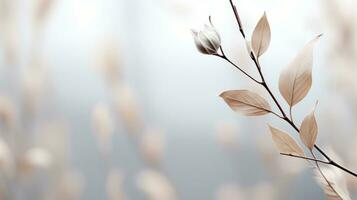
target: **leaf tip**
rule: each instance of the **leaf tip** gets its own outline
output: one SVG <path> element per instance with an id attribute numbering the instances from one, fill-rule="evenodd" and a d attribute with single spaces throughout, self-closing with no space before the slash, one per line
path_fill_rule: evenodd
<path id="1" fill-rule="evenodd" d="M 210 14 L 209 16 L 209 21 L 212 26 L 212 18 Z"/>
<path id="2" fill-rule="evenodd" d="M 261 21 L 265 21 L 263 22 L 268 23 L 267 14 L 265 10 L 264 12 L 260 20 Z"/>
<path id="3" fill-rule="evenodd" d="M 223 98 L 225 93 L 226 92 L 221 92 L 219 95 L 219 97 Z"/>
<path id="4" fill-rule="evenodd" d="M 319 102 L 320 101 L 316 100 L 314 108 L 315 111 L 317 107 L 319 103 Z"/>
<path id="5" fill-rule="evenodd" d="M 190 29 L 191 34 L 194 36 L 196 36 L 198 32 L 194 29 Z"/>
<path id="6" fill-rule="evenodd" d="M 273 132 L 273 131 L 275 128 L 269 124 L 267 124 L 268 127 L 271 132 Z"/>

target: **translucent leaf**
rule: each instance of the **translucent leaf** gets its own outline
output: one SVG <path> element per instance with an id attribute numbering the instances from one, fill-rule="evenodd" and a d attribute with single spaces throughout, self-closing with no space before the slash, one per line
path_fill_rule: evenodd
<path id="1" fill-rule="evenodd" d="M 299 102 L 306 96 L 310 89 L 312 84 L 312 76 L 313 54 L 313 49 L 321 34 L 314 39 L 307 44 L 295 58 L 282 72 L 280 76 L 279 83 L 279 88 L 280 92 L 284 98 L 291 107 Z"/>
<path id="2" fill-rule="evenodd" d="M 315 116 L 315 108 L 310 114 L 305 117 L 301 125 L 300 132 L 300 137 L 304 144 L 311 150 L 312 150 L 316 141 L 317 136 L 318 132 L 318 128 Z"/>
<path id="3" fill-rule="evenodd" d="M 252 47 L 255 54 L 258 57 L 265 53 L 269 46 L 271 38 L 271 33 L 269 24 L 265 12 L 257 24 L 253 32 L 252 39 Z"/>
<path id="4" fill-rule="evenodd" d="M 272 138 L 276 146 L 280 152 L 280 153 L 289 154 L 300 156 L 304 156 L 304 153 L 302 149 L 294 139 L 288 134 L 282 131 L 271 126 L 269 126 L 271 134 L 272 134 Z"/>
<path id="5" fill-rule="evenodd" d="M 250 116 L 255 116 L 264 115 L 271 112 L 271 108 L 269 104 L 264 98 L 257 94 L 249 91 L 247 90 L 229 90 L 231 91 L 226 91 L 221 94 L 220 97 L 222 97 L 227 104 L 235 111 L 242 113 L 245 115 Z"/>
<path id="6" fill-rule="evenodd" d="M 338 169 L 334 167 L 324 167 L 320 169 L 322 170 L 321 171 L 328 181 L 328 182 L 322 177 L 321 173 L 317 170 L 315 171 L 316 177 L 316 179 L 322 188 L 328 200 L 351 200 L 347 187 L 345 178 L 343 172 Z"/>

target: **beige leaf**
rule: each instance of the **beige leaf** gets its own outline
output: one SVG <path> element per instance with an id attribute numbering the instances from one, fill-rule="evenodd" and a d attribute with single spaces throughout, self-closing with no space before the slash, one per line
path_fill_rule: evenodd
<path id="1" fill-rule="evenodd" d="M 255 116 L 264 115 L 271 112 L 271 109 L 269 104 L 264 98 L 257 94 L 249 91 L 247 90 L 229 90 L 231 91 L 226 91 L 221 94 L 220 97 L 222 97 L 227 104 L 235 111 L 243 113 L 244 115 L 251 116 Z"/>
<path id="2" fill-rule="evenodd" d="M 280 92 L 284 98 L 291 107 L 301 101 L 307 94 L 311 87 L 312 83 L 312 76 L 313 54 L 313 49 L 316 42 L 317 42 L 321 35 L 319 35 L 305 46 L 295 58 L 282 72 L 280 76 L 279 83 L 279 88 Z"/>
<path id="3" fill-rule="evenodd" d="M 280 153 L 289 154 L 300 156 L 304 156 L 304 153 L 302 149 L 293 138 L 286 133 L 269 125 L 270 131 L 272 135 L 272 138 L 276 146 L 280 152 Z"/>
<path id="4" fill-rule="evenodd" d="M 316 141 L 318 130 L 318 128 L 315 116 L 315 108 L 310 114 L 305 117 L 301 125 L 300 132 L 300 137 L 304 144 L 311 150 L 312 150 Z"/>
<path id="5" fill-rule="evenodd" d="M 269 24 L 265 12 L 257 24 L 253 32 L 252 39 L 252 47 L 256 56 L 259 57 L 263 54 L 265 53 L 269 46 L 271 38 L 271 33 Z"/>
<path id="6" fill-rule="evenodd" d="M 322 170 L 321 171 L 325 177 L 325 178 L 322 177 L 321 173 L 317 170 L 315 171 L 316 177 L 316 179 L 322 188 L 328 200 L 351 200 L 351 198 L 348 191 L 345 177 L 342 171 L 334 167 L 324 167 L 320 169 Z M 324 179 L 326 178 L 328 182 Z"/>

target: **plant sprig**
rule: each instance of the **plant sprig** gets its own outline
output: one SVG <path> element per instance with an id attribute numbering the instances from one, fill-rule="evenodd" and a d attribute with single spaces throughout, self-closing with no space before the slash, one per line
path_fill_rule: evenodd
<path id="1" fill-rule="evenodd" d="M 235 111 L 240 112 L 248 116 L 258 116 L 271 113 L 289 124 L 300 136 L 301 140 L 309 150 L 313 158 L 306 157 L 303 150 L 293 138 L 288 134 L 276 128 L 270 127 L 273 140 L 282 155 L 299 158 L 314 162 L 319 172 L 326 182 L 332 192 L 342 199 L 342 195 L 335 190 L 330 182 L 323 173 L 318 163 L 335 167 L 357 178 L 357 173 L 350 170 L 335 161 L 322 150 L 316 143 L 318 129 L 314 113 L 314 111 L 305 117 L 299 129 L 293 119 L 292 108 L 302 100 L 308 93 L 312 85 L 313 48 L 322 35 L 322 33 L 308 43 L 300 52 L 292 62 L 284 69 L 280 75 L 279 84 L 279 91 L 289 106 L 289 115 L 287 115 L 280 103 L 275 96 L 268 85 L 263 74 L 259 59 L 267 50 L 269 46 L 271 37 L 270 27 L 265 13 L 258 22 L 253 32 L 251 42 L 247 40 L 245 32 L 237 9 L 232 0 L 229 0 L 232 9 L 236 19 L 240 33 L 246 42 L 247 48 L 251 59 L 254 63 L 261 80 L 256 79 L 228 58 L 225 53 L 221 45 L 221 39 L 210 18 L 210 25 L 206 25 L 204 30 L 199 32 L 194 31 L 194 37 L 197 48 L 204 54 L 213 55 L 223 59 L 232 65 L 250 79 L 264 88 L 274 102 L 280 112 L 279 114 L 273 111 L 267 101 L 259 95 L 253 92 L 246 90 L 233 90 L 225 91 L 220 95 L 229 106 Z M 317 160 L 313 150 L 317 150 L 325 160 Z"/>

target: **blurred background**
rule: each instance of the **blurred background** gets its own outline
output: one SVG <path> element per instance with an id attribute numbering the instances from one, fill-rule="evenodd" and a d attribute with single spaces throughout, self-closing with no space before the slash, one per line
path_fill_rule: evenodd
<path id="1" fill-rule="evenodd" d="M 0 200 L 52 200 L 103 199 L 116 200 L 133 199 L 170 200 L 179 199 L 190 200 L 211 199 L 215 200 L 264 199 L 325 199 L 323 192 L 314 179 L 314 174 L 304 161 L 280 156 L 274 147 L 267 129 L 267 122 L 297 136 L 290 127 L 273 116 L 252 118 L 233 113 L 218 95 L 223 91 L 230 89 L 250 89 L 269 96 L 227 63 L 215 57 L 198 54 L 189 29 L 199 29 L 207 22 L 209 14 L 222 37 L 222 44 L 228 57 L 255 76 L 256 72 L 246 52 L 245 43 L 241 37 L 228 1 L 206 0 L 0 0 Z M 313 86 L 308 96 L 294 110 L 294 118 L 299 123 L 319 99 L 316 115 L 319 125 L 319 135 L 318 142 L 324 149 L 334 151 L 347 167 L 357 171 L 357 159 L 355 155 L 357 108 L 357 35 L 356 14 L 357 2 L 353 0 L 240 0 L 237 5 L 248 36 L 265 10 L 272 29 L 272 41 L 268 52 L 262 57 L 261 62 L 268 83 L 281 102 L 277 85 L 280 70 L 288 64 L 306 43 L 320 33 L 325 33 L 316 48 L 313 76 Z M 357 188 L 357 181 L 347 174 L 346 178 L 352 199 Z"/>

